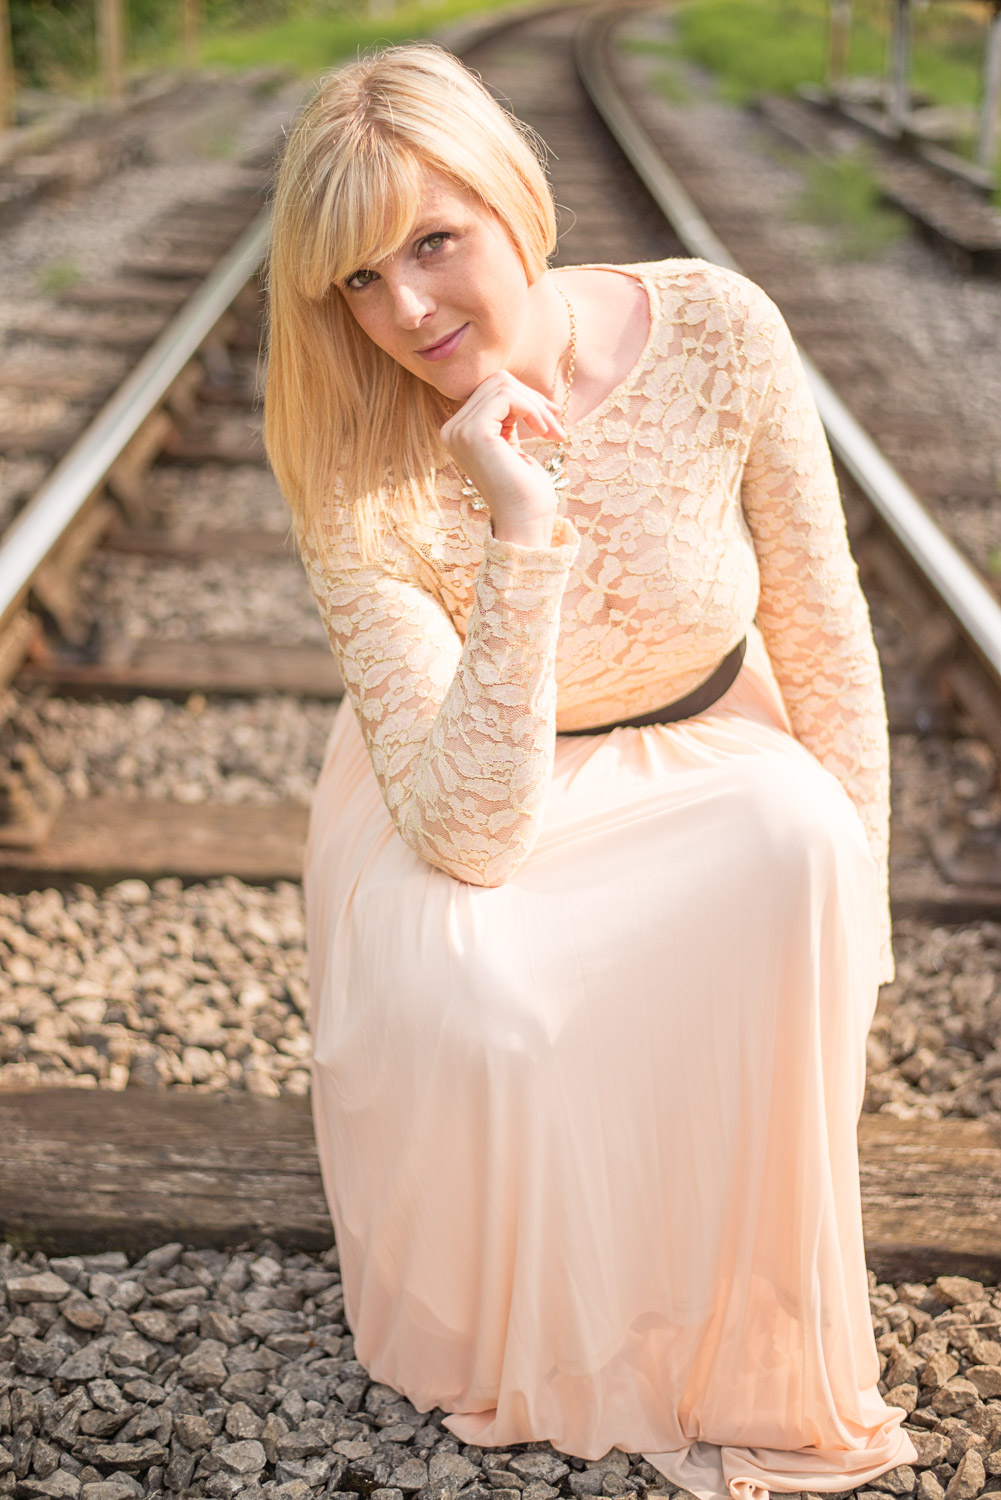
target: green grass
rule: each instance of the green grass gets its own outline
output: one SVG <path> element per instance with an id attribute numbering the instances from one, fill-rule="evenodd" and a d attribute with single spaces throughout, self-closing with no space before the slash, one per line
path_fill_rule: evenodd
<path id="1" fill-rule="evenodd" d="M 366 14 L 335 12 L 321 2 L 304 5 L 284 19 L 250 27 L 233 24 L 208 34 L 201 52 L 203 63 L 239 69 L 268 64 L 281 65 L 299 75 L 310 76 L 362 49 L 383 42 L 395 43 L 422 37 L 454 20 L 500 7 L 511 0 L 405 0 L 392 13 L 372 20 Z"/>
<path id="2" fill-rule="evenodd" d="M 83 274 L 80 268 L 70 259 L 54 261 L 40 269 L 36 277 L 36 283 L 40 294 L 53 296 L 57 295 L 75 285 L 81 280 Z"/>
<path id="3" fill-rule="evenodd" d="M 909 232 L 907 217 L 882 203 L 878 186 L 869 164 L 867 151 L 861 150 L 845 154 L 833 160 L 805 158 L 798 164 L 806 180 L 795 209 L 799 216 L 832 232 L 831 259 L 862 259 L 877 254 Z"/>
<path id="4" fill-rule="evenodd" d="M 676 12 L 679 43 L 687 56 L 716 72 L 725 95 L 743 103 L 757 91 L 790 92 L 799 82 L 824 82 L 827 44 L 827 0 L 684 0 Z M 937 103 L 956 103 L 978 98 L 986 27 L 967 8 L 945 3 L 914 12 L 913 87 Z M 849 72 L 881 77 L 885 64 L 889 7 L 879 0 L 858 0 L 853 9 Z"/>
<path id="5" fill-rule="evenodd" d="M 205 0 L 206 20 L 199 56 L 200 66 L 240 69 L 274 66 L 308 78 L 374 44 L 420 38 L 454 20 L 499 8 L 511 0 L 399 0 L 382 0 L 383 10 L 370 16 L 366 0 Z M 20 83 L 85 98 L 99 95 L 94 39 L 93 0 L 13 0 L 15 62 Z M 128 70 L 135 72 L 180 66 L 179 0 L 129 0 Z M 217 148 L 219 155 L 227 154 L 228 143 L 220 139 Z"/>
<path id="6" fill-rule="evenodd" d="M 824 10 L 813 0 L 685 0 L 676 13 L 677 34 L 681 53 L 715 73 L 720 96 L 734 103 L 746 103 L 757 91 L 791 92 L 800 81 L 822 81 L 824 56 Z"/>
<path id="7" fill-rule="evenodd" d="M 691 89 L 685 81 L 676 61 L 667 59 L 661 67 L 657 69 L 652 78 L 653 86 L 671 103 L 682 104 L 689 102 L 691 95 Z"/>

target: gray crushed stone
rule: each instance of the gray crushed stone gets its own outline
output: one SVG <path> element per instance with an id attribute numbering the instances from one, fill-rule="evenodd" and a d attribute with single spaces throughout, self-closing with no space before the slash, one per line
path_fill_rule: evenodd
<path id="1" fill-rule="evenodd" d="M 1001 922 L 988 922 L 946 927 L 927 922 L 900 919 L 894 924 L 895 980 L 882 989 L 867 1043 L 866 1111 L 893 1114 L 902 1119 L 981 1118 L 996 1122 L 1001 1116 Z"/>
<path id="2" fill-rule="evenodd" d="M 940 734 L 897 733 L 891 739 L 891 828 L 929 837 L 946 820 L 973 830 L 995 829 L 1001 821 L 1001 795 L 996 758 L 989 744 L 975 737 L 961 735 L 955 738 Z"/>
<path id="3" fill-rule="evenodd" d="M 80 800 L 92 797 L 179 801 L 185 803 L 309 803 L 332 720 L 334 705 L 282 695 L 232 700 L 191 695 L 184 704 L 142 696 L 125 702 L 90 702 L 11 692 L 0 694 L 0 718 L 8 716 L 9 733 L 31 742 L 69 795 Z"/>
<path id="4" fill-rule="evenodd" d="M 308 995 L 301 888 L 288 882 L 273 889 L 249 887 L 234 879 L 186 887 L 174 878 L 152 884 L 129 879 L 98 894 L 87 887 L 0 896 L 0 1086 L 42 1085 L 120 1090 L 132 1085 L 217 1091 L 235 1088 L 270 1097 L 309 1093 Z M 908 1119 L 973 1118 L 1001 1121 L 1001 922 L 946 927 L 900 919 L 893 928 L 898 977 L 882 989 L 867 1043 L 867 1082 L 864 1109 Z"/>
<path id="5" fill-rule="evenodd" d="M 592 1461 L 564 1454 L 545 1441 L 508 1445 L 504 1450 L 461 1444 L 442 1425 L 443 1409 L 421 1413 L 399 1392 L 372 1379 L 357 1358 L 345 1318 L 337 1248 L 315 1256 L 266 1242 L 226 1252 L 162 1245 L 132 1263 L 124 1252 L 28 1259 L 0 1244 L 0 1494 L 55 1500 L 130 1500 L 161 1495 L 287 1500 L 366 1496 L 378 1500 L 578 1500 L 602 1496 L 638 1500 L 654 1494 L 691 1500 L 638 1454 L 615 1449 Z M 919 1452 L 916 1465 L 900 1465 L 865 1488 L 833 1493 L 877 1500 L 888 1494 L 926 1500 L 967 1500 L 1001 1490 L 1001 1287 L 950 1275 L 925 1283 L 880 1283 L 870 1269 L 868 1287 L 884 1397 L 909 1413 L 904 1425 Z"/>
<path id="6" fill-rule="evenodd" d="M 121 1090 L 128 1086 L 182 1086 L 206 1091 L 243 1090 L 267 1097 L 308 1093 L 310 1049 L 301 887 L 285 882 L 272 889 L 247 886 L 232 878 L 186 887 L 176 878 L 163 878 L 151 887 L 137 878 L 124 881 L 98 894 L 82 884 L 67 892 L 51 889 L 20 895 L 0 895 L 0 1087 L 43 1085 Z"/>
<path id="7" fill-rule="evenodd" d="M 82 615 L 100 621 L 103 635 L 111 642 L 141 641 L 154 636 L 164 640 L 187 641 L 246 639 L 286 645 L 328 643 L 301 564 L 294 559 L 271 561 L 219 559 L 191 561 L 151 561 L 145 557 L 96 553 L 80 579 L 78 591 Z"/>
<path id="8" fill-rule="evenodd" d="M 150 510 L 151 523 L 169 530 L 200 530 L 257 529 L 274 532 L 276 556 L 283 550 L 289 527 L 289 518 L 283 498 L 270 471 L 258 465 L 228 465 L 208 461 L 195 468 L 166 464 L 155 465 L 149 472 L 144 483 L 144 500 Z"/>
<path id="9" fill-rule="evenodd" d="M 301 80 L 262 90 L 251 76 L 204 75 L 194 99 L 184 94 L 166 100 L 145 115 L 121 122 L 122 133 L 141 144 L 134 161 L 100 181 L 66 189 L 37 203 L 23 219 L 3 236 L 4 253 L 0 261 L 0 336 L 25 314 L 43 314 L 59 301 L 42 290 L 44 273 L 58 267 L 101 282 L 148 241 L 147 226 L 181 202 L 213 202 L 234 190 L 259 188 L 262 171 L 242 165 L 242 158 L 280 141 L 280 133 L 306 90 Z"/>

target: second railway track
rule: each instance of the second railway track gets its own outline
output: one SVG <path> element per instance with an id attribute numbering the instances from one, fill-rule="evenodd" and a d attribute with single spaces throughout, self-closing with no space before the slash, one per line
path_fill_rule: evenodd
<path id="1" fill-rule="evenodd" d="M 313 1250 L 331 1242 L 310 1140 L 303 942 L 298 881 L 309 794 L 339 684 L 304 581 L 286 543 L 282 502 L 261 461 L 254 373 L 260 294 L 253 282 L 146 432 L 154 459 L 147 469 L 139 444 L 109 483 L 119 513 L 101 512 L 90 536 L 33 588 L 29 659 L 9 690 L 7 737 L 29 739 L 67 793 L 44 840 L 0 848 L 0 941 L 8 973 L 0 1005 L 0 1218 L 10 1237 L 51 1252 L 147 1250 L 168 1238 L 224 1247 L 259 1234 Z M 972 821 L 938 858 L 911 812 L 924 811 L 931 774 L 922 762 L 918 792 L 897 801 L 892 882 L 895 916 L 923 921 L 937 934 L 939 988 L 913 963 L 881 1012 L 873 1038 L 878 1075 L 906 1080 L 906 1089 L 870 1096 L 859 1127 L 868 1263 L 886 1282 L 873 1292 L 885 1369 L 897 1386 L 921 1375 L 933 1353 L 934 1320 L 953 1307 L 981 1308 L 980 1325 L 1001 1326 L 1001 998 L 1000 890 L 988 855 L 967 880 L 969 863 Z M 578 82 L 573 55 L 578 13 L 556 10 L 502 28 L 465 50 L 466 58 L 547 142 L 562 225 L 561 262 L 637 262 L 687 253 L 603 127 Z M 989 723 L 970 738 L 969 714 L 986 692 L 942 693 L 939 669 L 956 655 L 955 627 L 924 617 L 914 631 L 912 575 L 870 522 L 862 500 L 844 476 L 850 523 L 880 638 L 899 764 L 920 761 L 930 732 L 946 762 L 959 725 L 978 749 L 968 801 L 989 810 L 998 782 Z M 990 1379 L 978 1375 L 931 1407 L 914 1396 L 917 1428 L 937 1437 L 937 1424 L 964 1412 L 984 1441 L 939 1443 L 936 1484 L 944 1491 L 972 1449 L 1001 1450 Z M 810 292 L 793 299 L 777 241 L 751 254 L 748 217 L 740 214 L 740 264 L 807 330 Z M 909 984 L 925 995 L 925 1010 L 899 1026 Z M 940 1118 L 905 1118 L 929 1098 Z M 659 1488 L 634 1464 L 628 1484 Z M 911 1350 L 924 1334 L 931 1338 L 920 1360 Z M 908 1319 L 910 1338 L 891 1340 Z"/>

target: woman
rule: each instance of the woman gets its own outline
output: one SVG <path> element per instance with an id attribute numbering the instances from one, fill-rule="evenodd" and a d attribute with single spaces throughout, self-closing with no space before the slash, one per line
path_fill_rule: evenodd
<path id="1" fill-rule="evenodd" d="M 886 887 L 887 739 L 879 669 L 826 442 L 789 333 L 774 303 L 746 277 L 699 260 L 548 270 L 556 226 L 547 180 L 527 139 L 464 68 L 439 48 L 393 48 L 327 78 L 291 133 L 276 189 L 265 439 L 346 685 L 316 792 L 306 862 L 316 1132 L 358 1360 L 464 1441 L 487 1447 L 538 1440 L 589 1459 L 620 1446 L 703 1499 L 853 1488 L 916 1456 L 899 1409 L 883 1402 L 867 1296 L 855 1135 L 876 986 L 893 975 Z"/>

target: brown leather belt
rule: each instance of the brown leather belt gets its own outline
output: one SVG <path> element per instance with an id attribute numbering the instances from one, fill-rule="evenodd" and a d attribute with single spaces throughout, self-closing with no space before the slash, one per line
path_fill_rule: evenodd
<path id="1" fill-rule="evenodd" d="M 722 697 L 734 682 L 741 668 L 747 645 L 746 635 L 731 650 L 708 679 L 683 697 L 661 708 L 642 715 L 591 728 L 583 728 L 556 732 L 562 735 L 590 735 L 604 733 L 619 727 L 641 727 L 685 719 L 703 712 Z"/>

